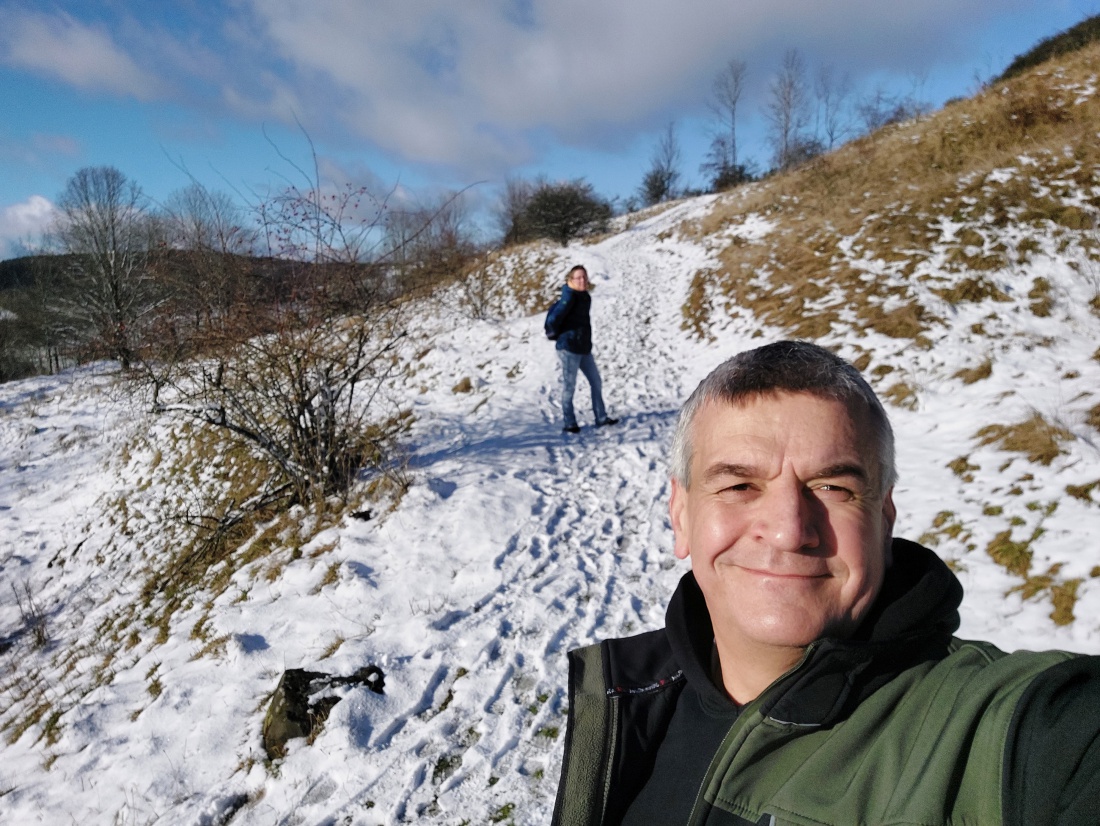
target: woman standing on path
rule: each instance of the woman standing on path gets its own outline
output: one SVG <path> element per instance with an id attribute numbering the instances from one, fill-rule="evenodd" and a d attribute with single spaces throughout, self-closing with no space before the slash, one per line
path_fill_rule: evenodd
<path id="1" fill-rule="evenodd" d="M 590 315 L 591 297 L 588 291 L 589 283 L 587 270 L 578 264 L 570 270 L 560 298 L 547 314 L 546 327 L 556 333 L 556 347 L 562 370 L 562 409 L 564 422 L 563 433 L 579 433 L 573 402 L 578 370 L 583 373 L 590 386 L 596 427 L 615 424 L 618 420 L 607 415 L 602 395 L 602 383 L 593 355 Z"/>

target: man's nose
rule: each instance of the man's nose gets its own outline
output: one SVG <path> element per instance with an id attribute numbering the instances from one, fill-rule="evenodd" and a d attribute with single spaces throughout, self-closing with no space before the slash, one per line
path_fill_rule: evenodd
<path id="1" fill-rule="evenodd" d="M 801 484 L 783 482 L 770 487 L 760 501 L 761 506 L 757 522 L 757 530 L 760 538 L 770 547 L 776 550 L 794 552 L 817 547 L 820 541 L 816 501 Z"/>

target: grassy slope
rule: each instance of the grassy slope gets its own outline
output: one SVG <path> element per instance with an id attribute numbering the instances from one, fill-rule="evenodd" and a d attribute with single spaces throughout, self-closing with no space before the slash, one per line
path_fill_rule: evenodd
<path id="1" fill-rule="evenodd" d="M 971 436 L 972 450 L 997 449 L 1024 462 L 1015 490 L 1022 497 L 1038 471 L 1058 460 L 1078 470 L 1061 484 L 1060 499 L 1082 501 L 1092 515 L 1100 501 L 1100 472 L 1094 470 L 1100 398 L 1094 367 L 1100 359 L 1100 158 L 1100 99 L 1096 93 L 1100 46 L 1090 46 L 915 122 L 888 127 L 784 176 L 733 192 L 703 222 L 683 229 L 716 247 L 720 266 L 698 273 L 683 312 L 685 328 L 704 338 L 719 326 L 750 321 L 776 327 L 795 337 L 830 341 L 854 336 L 862 343 L 851 356 L 872 377 L 880 393 L 902 411 L 917 411 L 933 403 L 921 386 L 944 381 L 961 389 L 986 380 L 997 370 L 1027 370 L 1036 350 L 1047 352 L 1055 370 L 1057 403 L 1040 410 L 1040 375 L 1019 375 L 1019 386 L 990 404 L 990 424 Z M 1011 526 L 979 541 L 996 561 L 1022 580 L 1021 591 L 1051 597 L 1056 623 L 1073 622 L 1073 599 L 1082 577 L 1065 575 L 1066 557 L 1033 564 L 1032 542 L 1043 534 L 1042 522 L 1014 537 Z M 963 531 L 952 512 L 944 511 L 928 527 L 926 542 Z M 962 482 L 974 483 L 970 452 L 953 461 L 951 470 Z M 763 234 L 742 231 L 755 217 L 772 228 Z M 974 352 L 976 345 L 984 360 L 959 361 L 954 352 Z M 1032 511 L 1057 508 L 1058 501 L 1027 502 Z"/>

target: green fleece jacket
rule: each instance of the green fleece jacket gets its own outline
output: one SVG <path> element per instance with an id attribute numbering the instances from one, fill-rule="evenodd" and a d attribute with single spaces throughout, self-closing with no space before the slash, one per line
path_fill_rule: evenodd
<path id="1" fill-rule="evenodd" d="M 684 577 L 670 604 L 665 629 L 570 652 L 570 720 L 553 826 L 618 826 L 648 781 L 664 785 L 649 800 L 690 795 L 685 816 L 672 820 L 661 811 L 648 811 L 653 824 L 799 824 L 803 826 L 982 824 L 1100 824 L 1100 659 L 1058 652 L 1006 654 L 989 644 L 955 639 L 962 590 L 956 578 L 931 551 L 903 540 L 895 540 L 893 563 L 875 606 L 852 639 L 821 639 L 808 648 L 799 664 L 735 716 L 712 756 L 681 776 L 653 773 L 672 718 L 688 690 L 716 691 L 709 677 L 713 632 L 701 592 L 690 573 Z"/>

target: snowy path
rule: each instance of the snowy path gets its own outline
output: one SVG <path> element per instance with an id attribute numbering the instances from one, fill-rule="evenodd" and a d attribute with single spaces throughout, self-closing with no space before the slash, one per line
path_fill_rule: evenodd
<path id="1" fill-rule="evenodd" d="M 523 321 L 533 332 L 526 344 L 527 389 L 491 399 L 477 423 L 439 429 L 436 443 L 458 445 L 434 453 L 428 444 L 418 469 L 445 498 L 431 503 L 435 529 L 467 514 L 498 516 L 495 524 L 477 526 L 479 551 L 464 548 L 474 569 L 455 579 L 483 583 L 428 617 L 420 653 L 395 680 L 418 675 L 424 690 L 409 693 L 395 724 L 372 740 L 361 785 L 338 810 L 352 814 L 385 800 L 384 822 L 422 821 L 426 817 L 450 823 L 457 812 L 477 823 L 508 810 L 516 823 L 544 823 L 555 790 L 564 725 L 566 649 L 607 636 L 636 632 L 660 625 L 667 596 L 681 572 L 670 550 L 665 451 L 683 389 L 683 342 L 678 340 L 682 297 L 698 260 L 678 254 L 673 244 L 656 251 L 627 234 L 575 252 L 592 276 L 595 350 L 610 411 L 623 421 L 616 427 L 593 430 L 586 382 L 580 380 L 575 401 L 584 429 L 577 437 L 559 434 L 558 366 L 551 344 L 541 338 L 538 316 Z M 284 822 L 310 822 L 333 804 L 287 799 L 297 814 Z M 263 802 L 255 810 L 257 824 L 267 817 Z M 269 798 L 273 811 L 287 809 Z M 437 544 L 425 536 L 427 553 Z M 661 219 L 674 226 L 675 213 Z"/>

